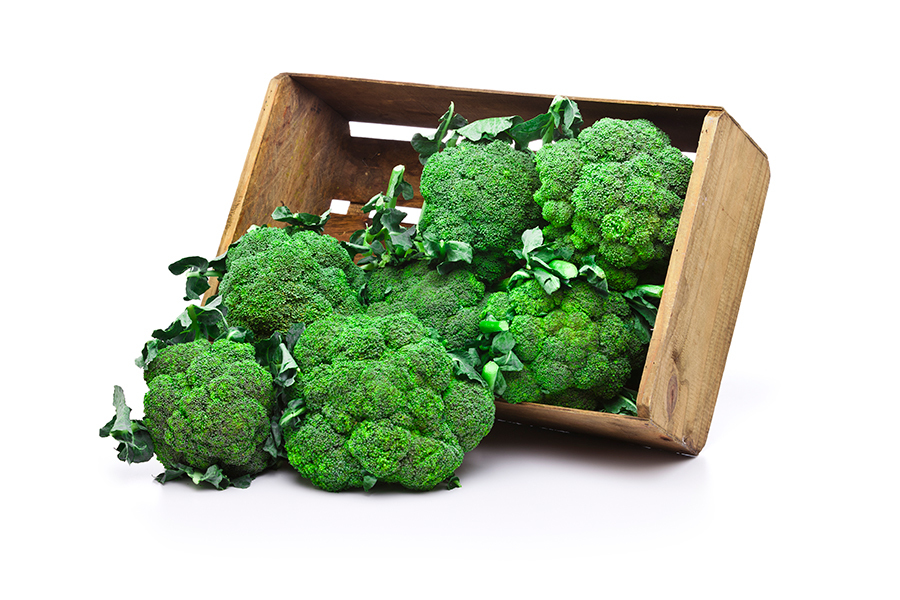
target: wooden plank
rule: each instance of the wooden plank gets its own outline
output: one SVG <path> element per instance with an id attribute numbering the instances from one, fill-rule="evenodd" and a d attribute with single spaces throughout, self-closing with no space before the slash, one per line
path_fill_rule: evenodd
<path id="1" fill-rule="evenodd" d="M 670 436 L 649 419 L 580 410 L 562 407 L 530 403 L 510 404 L 503 401 L 496 401 L 496 418 L 505 421 L 539 426 L 545 428 L 605 437 L 626 441 L 664 450 L 686 454 L 692 454 L 682 442 Z"/>
<path id="2" fill-rule="evenodd" d="M 554 96 L 550 95 L 478 90 L 305 74 L 290 74 L 293 78 L 350 121 L 358 121 L 435 128 L 440 117 L 453 100 L 457 111 L 471 121 L 488 117 L 518 115 L 529 118 L 545 112 Z M 578 104 L 586 124 L 603 117 L 625 119 L 645 118 L 652 121 L 670 136 L 674 145 L 684 151 L 695 152 L 698 139 L 697 134 L 708 111 L 720 107 L 692 105 L 593 99 L 571 96 Z"/>
<path id="3" fill-rule="evenodd" d="M 695 166 L 667 276 L 656 328 L 645 366 L 639 396 L 640 416 L 646 416 L 672 437 L 683 442 L 689 453 L 699 453 L 706 441 L 758 229 L 769 178 L 768 159 L 724 111 L 712 111 L 706 119 Z"/>

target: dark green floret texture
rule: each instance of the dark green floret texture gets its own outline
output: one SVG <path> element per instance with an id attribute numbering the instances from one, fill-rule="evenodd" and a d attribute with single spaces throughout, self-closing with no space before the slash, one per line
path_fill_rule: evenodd
<path id="1" fill-rule="evenodd" d="M 505 376 L 508 386 L 502 397 L 510 403 L 533 402 L 590 410 L 602 409 L 606 403 L 614 399 L 643 358 L 645 347 L 641 332 L 635 325 L 634 316 L 623 296 L 613 291 L 605 299 L 596 289 L 584 282 L 578 282 L 549 296 L 536 281 L 530 280 L 506 292 L 496 292 L 489 297 L 486 313 L 504 315 L 510 320 L 510 330 L 516 342 L 515 351 L 524 366 L 522 371 L 508 372 Z"/>
<path id="2" fill-rule="evenodd" d="M 259 337 L 266 337 L 277 331 L 286 332 L 294 323 L 308 323 L 335 313 L 350 314 L 363 311 L 359 299 L 359 292 L 364 282 L 364 274 L 335 238 L 308 231 L 288 232 L 285 228 L 263 227 L 249 230 L 228 253 L 226 273 L 222 279 L 219 289 L 228 312 L 229 325 L 248 328 Z"/>
<path id="3" fill-rule="evenodd" d="M 300 424 L 285 430 L 285 447 L 290 464 L 317 487 L 331 492 L 364 487 L 367 479 L 396 484 L 415 490 L 428 490 L 451 477 L 462 462 L 464 454 L 473 449 L 490 430 L 494 419 L 494 397 L 480 384 L 454 377 L 451 359 L 441 343 L 427 335 L 426 327 L 410 312 L 375 318 L 364 315 L 334 316 L 316 322 L 306 329 L 293 350 L 302 374 L 291 392 L 304 398 L 307 414 Z"/>
<path id="4" fill-rule="evenodd" d="M 164 347 L 145 372 L 144 376 L 149 388 L 144 398 L 144 424 L 150 433 L 158 460 L 169 470 L 185 465 L 202 472 L 213 465 L 218 465 L 227 476 L 234 477 L 257 474 L 273 464 L 273 456 L 263 448 L 271 432 L 271 420 L 275 406 L 275 396 L 272 375 L 254 360 L 253 345 L 221 340 L 213 343 L 201 340 Z"/>
<path id="5" fill-rule="evenodd" d="M 472 143 L 463 141 L 456 146 L 446 149 L 430 157 L 422 172 L 421 191 L 424 202 L 418 226 L 421 233 L 442 239 L 465 242 L 472 246 L 474 273 L 484 282 L 496 282 L 504 276 L 513 262 L 510 249 L 516 247 L 523 231 L 541 225 L 541 208 L 532 200 L 539 183 L 532 153 L 515 149 L 507 142 Z"/>
<path id="6" fill-rule="evenodd" d="M 692 161 L 671 145 L 668 136 L 649 121 L 604 118 L 585 129 L 574 139 L 563 140 L 543 146 L 536 154 L 536 164 L 541 184 L 534 197 L 547 223 L 543 230 L 545 238 L 559 246 L 573 248 L 576 257 L 595 256 L 596 263 L 605 270 L 610 289 L 625 291 L 637 285 L 644 271 L 662 269 L 671 253 L 693 165 Z"/>
<path id="7" fill-rule="evenodd" d="M 412 313 L 450 350 L 463 348 L 480 334 L 479 327 L 485 296 L 485 285 L 468 269 L 458 269 L 444 275 L 429 267 L 426 261 L 417 261 L 401 267 L 388 267 L 372 271 L 367 286 L 368 307 L 367 312 L 370 316 L 379 316 L 404 312 Z"/>

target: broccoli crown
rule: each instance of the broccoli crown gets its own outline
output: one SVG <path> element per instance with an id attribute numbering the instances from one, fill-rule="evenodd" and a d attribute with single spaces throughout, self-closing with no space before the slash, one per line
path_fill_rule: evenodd
<path id="1" fill-rule="evenodd" d="M 418 226 L 422 234 L 430 234 L 442 239 L 465 242 L 472 245 L 476 275 L 484 281 L 493 282 L 502 278 L 513 260 L 508 250 L 516 246 L 522 232 L 541 224 L 541 208 L 533 201 L 533 195 L 540 185 L 531 151 L 516 150 L 508 143 L 496 140 L 488 143 L 471 143 L 465 141 L 431 156 L 423 170 L 420 187 L 424 202 Z"/>
<path id="2" fill-rule="evenodd" d="M 332 492 L 364 486 L 368 477 L 416 490 L 428 490 L 449 477 L 461 465 L 464 454 L 474 448 L 492 427 L 494 416 L 493 397 L 481 384 L 455 379 L 451 359 L 442 345 L 427 335 L 426 328 L 412 313 L 399 313 L 375 318 L 365 315 L 334 315 L 316 322 L 304 330 L 293 351 L 301 371 L 292 393 L 302 395 L 308 413 L 300 424 L 285 430 L 285 447 L 290 463 L 316 486 Z"/>
<path id="3" fill-rule="evenodd" d="M 541 186 L 533 199 L 542 206 L 542 215 L 549 223 L 544 229 L 544 237 L 558 246 L 572 248 L 576 260 L 591 254 L 606 273 L 610 288 L 621 292 L 637 285 L 639 273 L 668 258 L 674 241 L 693 163 L 676 148 L 671 146 L 668 136 L 647 120 L 623 120 L 604 118 L 580 132 L 577 138 L 545 145 L 535 155 Z"/>
<path id="4" fill-rule="evenodd" d="M 333 313 L 349 314 L 363 311 L 357 296 L 365 279 L 361 269 L 351 261 L 349 255 L 335 238 L 301 230 L 290 233 L 284 228 L 263 227 L 249 230 L 228 253 L 226 261 L 227 271 L 221 281 L 219 289 L 228 312 L 229 324 L 246 327 L 261 337 L 266 337 L 277 331 L 286 331 L 295 323 L 309 323 Z"/>
<path id="5" fill-rule="evenodd" d="M 373 271 L 370 276 L 367 291 L 369 305 L 367 313 L 372 317 L 403 312 L 413 313 L 450 350 L 460 349 L 479 336 L 479 327 L 485 295 L 485 286 L 470 270 L 456 269 L 444 275 L 429 267 L 426 261 L 417 261 L 402 267 L 387 267 Z"/>
<path id="6" fill-rule="evenodd" d="M 615 397 L 628 380 L 643 353 L 644 346 L 627 302 L 621 294 L 612 291 L 606 299 L 586 282 L 576 281 L 571 288 L 562 289 L 551 295 L 546 294 L 536 280 L 529 280 L 505 292 L 496 292 L 489 296 L 486 311 L 510 319 L 510 330 L 516 342 L 515 351 L 524 366 L 524 370 L 506 373 L 507 388 L 502 397 L 512 403 L 527 401 L 593 410 L 607 400 Z"/>
<path id="7" fill-rule="evenodd" d="M 595 248 L 600 256 L 615 268 L 645 269 L 653 261 L 666 259 L 671 251 L 684 200 L 663 185 L 659 185 L 654 176 L 659 170 L 648 171 L 654 161 L 647 155 L 640 155 L 635 159 L 620 163 L 613 162 L 587 165 L 572 196 L 574 215 L 572 220 L 573 244 L 580 250 Z"/>
<path id="8" fill-rule="evenodd" d="M 144 399 L 144 423 L 150 434 L 159 461 L 169 470 L 183 464 L 201 472 L 216 464 L 230 477 L 256 474 L 273 464 L 273 456 L 263 448 L 271 433 L 271 420 L 275 405 L 275 391 L 271 374 L 256 362 L 253 345 L 223 340 L 212 342 L 200 340 L 195 342 L 165 346 L 143 374 L 149 387 Z"/>

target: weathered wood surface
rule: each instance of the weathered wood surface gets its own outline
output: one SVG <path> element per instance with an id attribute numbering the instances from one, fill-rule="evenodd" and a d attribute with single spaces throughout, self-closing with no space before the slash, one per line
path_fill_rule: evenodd
<path id="1" fill-rule="evenodd" d="M 666 279 L 665 288 L 643 375 L 638 402 L 641 409 L 639 416 L 648 418 L 675 439 L 681 440 L 687 453 L 698 454 L 706 441 L 751 259 L 769 180 L 768 159 L 725 111 L 711 111 L 705 120 L 695 164 Z"/>
<path id="2" fill-rule="evenodd" d="M 576 432 L 601 435 L 689 454 L 698 454 L 706 441 L 747 274 L 769 180 L 768 158 L 722 108 L 575 98 L 587 125 L 602 117 L 649 119 L 662 128 L 682 151 L 696 152 L 696 160 L 638 395 L 638 417 L 631 417 L 534 404 L 497 404 L 499 418 Z M 350 137 L 349 121 L 359 121 L 433 128 L 451 100 L 468 119 L 517 114 L 528 117 L 545 112 L 552 97 L 306 75 L 281 74 L 270 83 L 219 248 L 220 254 L 252 224 L 271 224 L 271 212 L 282 203 L 294 212 L 323 213 L 333 198 L 352 201 L 349 215 L 333 215 L 325 231 L 344 241 L 366 221 L 359 208 L 376 193 L 385 190 L 391 169 L 400 163 L 407 167 L 407 179 L 418 189 L 421 167 L 410 143 Z M 409 205 L 422 206 L 419 195 Z"/>

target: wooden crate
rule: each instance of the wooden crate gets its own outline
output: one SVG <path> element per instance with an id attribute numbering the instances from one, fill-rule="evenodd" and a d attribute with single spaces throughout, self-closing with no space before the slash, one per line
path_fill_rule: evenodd
<path id="1" fill-rule="evenodd" d="M 579 104 L 586 126 L 602 117 L 649 119 L 669 135 L 674 146 L 686 152 L 696 152 L 695 163 L 638 394 L 636 417 L 526 403 L 515 405 L 497 401 L 497 418 L 574 432 L 606 436 L 691 455 L 698 454 L 706 442 L 770 178 L 767 157 L 723 108 L 715 107 L 572 98 Z M 432 130 L 451 101 L 469 121 L 492 116 L 518 115 L 528 118 L 545 112 L 553 96 L 474 90 L 311 75 L 281 74 L 270 82 L 219 248 L 219 255 L 252 224 L 271 224 L 271 212 L 282 203 L 294 212 L 323 213 L 334 198 L 352 201 L 348 216 L 333 216 L 325 232 L 344 240 L 364 223 L 360 207 L 377 192 L 384 191 L 391 168 L 401 163 L 407 167 L 406 179 L 415 185 L 417 196 L 407 205 L 422 206 L 418 188 L 421 166 L 409 142 L 351 137 L 349 122 L 413 126 Z"/>

